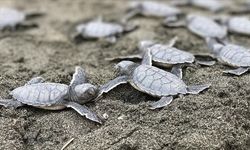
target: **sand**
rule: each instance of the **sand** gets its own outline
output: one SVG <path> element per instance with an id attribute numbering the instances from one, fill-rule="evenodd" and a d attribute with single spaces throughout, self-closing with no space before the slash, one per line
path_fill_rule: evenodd
<path id="1" fill-rule="evenodd" d="M 91 109 L 101 116 L 106 113 L 109 117 L 102 126 L 89 121 L 70 109 L 59 111 L 49 111 L 28 107 L 24 107 L 16 110 L 0 107 L 0 149 L 32 149 L 37 150 L 44 149 L 60 149 L 69 139 L 74 138 L 74 140 L 66 149 L 89 150 L 106 149 L 137 150 L 152 149 L 156 150 L 165 149 L 250 149 L 250 75 L 246 74 L 240 77 L 224 75 L 222 71 L 230 68 L 219 63 L 211 67 L 187 67 L 184 71 L 184 81 L 189 85 L 195 84 L 212 83 L 211 88 L 198 95 L 187 95 L 176 99 L 166 108 L 153 111 L 148 109 L 148 104 L 156 99 L 140 92 L 128 85 L 123 85 L 116 88 L 95 103 L 85 104 Z M 0 96 L 4 98 L 10 98 L 8 93 L 15 88 L 24 84 L 31 78 L 37 76 L 42 76 L 48 81 L 69 84 L 76 65 L 82 66 L 87 72 L 89 81 L 97 86 L 105 83 L 116 76 L 114 68 L 115 62 L 108 62 L 103 58 L 137 53 L 136 43 L 142 39 L 153 39 L 165 43 L 176 35 L 180 37 L 176 47 L 192 52 L 209 52 L 204 41 L 183 28 L 176 29 L 164 28 L 160 23 L 160 19 L 137 17 L 130 22 L 140 25 L 139 29 L 120 38 L 116 44 L 110 45 L 103 41 L 86 41 L 76 45 L 69 40 L 68 35 L 76 22 L 89 18 L 94 18 L 101 14 L 108 20 L 113 20 L 122 16 L 125 9 L 126 1 L 120 0 L 115 1 L 111 0 L 21 0 L 1 0 L 0 5 L 14 7 L 30 12 L 35 11 L 46 12 L 45 16 L 31 20 L 39 24 L 39 28 L 22 31 L 0 33 Z M 250 48 L 250 38 L 233 34 L 228 37 L 234 42 Z M 201 12 L 206 13 L 198 9 L 192 9 Z"/>

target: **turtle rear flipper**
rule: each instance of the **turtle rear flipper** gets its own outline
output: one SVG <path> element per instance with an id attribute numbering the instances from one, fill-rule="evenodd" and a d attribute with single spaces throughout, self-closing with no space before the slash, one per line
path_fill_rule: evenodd
<path id="1" fill-rule="evenodd" d="M 142 59 L 142 56 L 138 54 L 134 54 L 136 55 L 121 56 L 109 58 L 105 58 L 105 60 L 110 61 L 114 61 L 127 60 L 138 59 Z"/>
<path id="2" fill-rule="evenodd" d="M 159 100 L 155 102 L 151 103 L 149 109 L 154 110 L 155 109 L 164 107 L 168 105 L 172 102 L 173 98 L 172 96 L 167 96 L 169 97 L 163 97 Z"/>
<path id="3" fill-rule="evenodd" d="M 102 124 L 102 120 L 93 112 L 86 107 L 86 106 L 78 104 L 79 103 L 71 102 L 65 102 L 65 106 L 69 108 L 71 108 L 78 112 L 80 115 L 84 116 L 88 119 L 92 121 L 96 122 L 100 124 Z"/>
<path id="4" fill-rule="evenodd" d="M 207 89 L 211 86 L 210 84 L 206 84 L 204 85 L 200 85 L 188 86 L 187 89 L 187 93 L 192 94 L 198 94 L 203 91 Z"/>
<path id="5" fill-rule="evenodd" d="M 7 108 L 17 108 L 22 106 L 25 105 L 20 102 L 12 99 L 0 99 L 0 105 L 1 105 Z"/>
<path id="6" fill-rule="evenodd" d="M 28 85 L 41 83 L 45 82 L 45 79 L 42 77 L 35 77 L 33 78 L 26 83 L 25 85 Z"/>
<path id="7" fill-rule="evenodd" d="M 250 68 L 249 67 L 245 68 L 241 67 L 233 70 L 227 70 L 222 72 L 224 73 L 231 74 L 239 76 L 247 72 L 247 70 L 248 72 Z"/>
<path id="8" fill-rule="evenodd" d="M 30 12 L 26 13 L 26 14 L 25 18 L 28 19 L 33 19 L 44 16 L 46 13 L 44 12 Z"/>

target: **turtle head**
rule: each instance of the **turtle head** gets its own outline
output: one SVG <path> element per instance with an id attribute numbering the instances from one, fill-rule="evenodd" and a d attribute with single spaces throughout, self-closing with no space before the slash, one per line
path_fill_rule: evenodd
<path id="1" fill-rule="evenodd" d="M 83 83 L 85 84 L 76 85 L 74 89 L 75 92 L 79 103 L 83 103 L 82 104 L 89 101 L 94 100 L 92 99 L 96 98 L 97 95 L 99 91 L 97 87 L 93 85 L 88 83 Z"/>
<path id="2" fill-rule="evenodd" d="M 123 75 L 128 75 L 131 70 L 131 68 L 135 63 L 131 61 L 122 61 L 116 65 L 115 68 L 116 69 L 117 69 L 120 74 Z"/>
<path id="3" fill-rule="evenodd" d="M 155 44 L 155 42 L 148 40 L 145 40 L 141 41 L 138 45 L 139 50 L 143 52 L 148 48 L 153 45 Z"/>

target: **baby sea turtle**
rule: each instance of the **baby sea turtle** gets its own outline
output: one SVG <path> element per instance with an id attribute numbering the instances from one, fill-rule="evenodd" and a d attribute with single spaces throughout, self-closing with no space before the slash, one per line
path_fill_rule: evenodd
<path id="1" fill-rule="evenodd" d="M 31 18 L 43 15 L 43 13 L 28 13 L 22 12 L 18 10 L 12 8 L 2 7 L 0 9 L 0 30 L 9 29 L 13 30 L 19 27 L 25 28 L 36 27 L 37 27 L 37 24 L 28 22 L 28 19 L 32 19 Z"/>
<path id="2" fill-rule="evenodd" d="M 145 40 L 146 41 L 141 41 L 138 45 L 139 51 L 142 53 L 138 54 L 126 56 L 122 56 L 113 58 L 109 58 L 106 60 L 115 60 L 134 59 L 142 59 L 143 55 L 146 50 L 150 50 L 151 52 L 153 62 L 158 66 L 166 67 L 167 68 L 172 68 L 170 67 L 176 66 L 176 68 L 174 67 L 173 70 L 179 68 L 177 67 L 181 67 L 175 65 L 185 64 L 189 64 L 194 63 L 194 62 L 198 64 L 203 65 L 209 66 L 214 65 L 215 61 L 205 61 L 195 60 L 195 56 L 191 53 L 182 50 L 176 49 L 178 48 L 173 47 L 176 42 L 178 38 L 177 37 L 173 37 L 168 44 L 161 44 L 153 41 L 149 41 Z M 180 77 L 182 73 L 180 71 Z"/>
<path id="3" fill-rule="evenodd" d="M 73 38 L 77 41 L 83 39 L 104 39 L 108 41 L 109 42 L 114 43 L 116 42 L 116 38 L 122 34 L 128 32 L 135 30 L 138 27 L 134 25 L 130 25 L 122 23 L 121 24 L 117 23 L 107 22 L 103 21 L 102 17 L 98 17 L 97 19 L 84 23 L 77 25 L 75 29 L 76 29 L 76 35 L 73 35 Z"/>
<path id="4" fill-rule="evenodd" d="M 206 89 L 210 87 L 210 85 L 205 85 L 187 86 L 180 78 L 173 74 L 152 66 L 152 58 L 150 50 L 147 50 L 143 58 L 141 65 L 135 63 L 131 61 L 122 61 L 115 66 L 119 70 L 120 76 L 112 80 L 100 88 L 101 94 L 106 93 L 120 84 L 129 83 L 136 89 L 140 91 L 148 94 L 155 97 L 161 98 L 158 102 L 152 103 L 150 109 L 154 109 L 163 107 L 169 105 L 172 100 L 174 95 L 183 94 L 197 94 Z"/>
<path id="5" fill-rule="evenodd" d="M 205 9 L 209 10 L 213 12 L 217 12 L 222 10 L 226 7 L 224 2 L 223 1 L 215 0 L 179 0 L 175 0 L 171 3 L 174 5 L 181 6 L 192 6 Z"/>
<path id="6" fill-rule="evenodd" d="M 164 21 L 164 25 L 168 27 L 179 27 L 183 26 L 188 28 L 191 32 L 203 38 L 208 38 L 206 37 L 222 39 L 226 38 L 227 34 L 227 29 L 216 22 L 211 18 L 203 16 L 192 14 L 188 14 L 190 15 L 187 15 L 185 20 L 179 20 L 179 21 L 175 18 L 169 18 Z"/>
<path id="7" fill-rule="evenodd" d="M 168 5 L 163 3 L 152 1 L 133 1 L 129 3 L 129 7 L 127 16 L 125 17 L 126 19 L 127 20 L 138 15 L 140 15 L 148 17 L 168 17 L 177 16 L 183 14 L 183 12 L 179 9 L 176 7 Z"/>
<path id="8" fill-rule="evenodd" d="M 102 122 L 95 113 L 89 110 L 86 106 L 80 105 L 95 99 L 98 94 L 99 90 L 93 85 L 86 82 L 86 78 L 84 70 L 80 67 L 76 67 L 76 70 L 73 76 L 73 78 L 69 86 L 64 84 L 44 82 L 44 80 L 42 77 L 38 77 L 31 79 L 28 83 L 23 86 L 17 88 L 10 92 L 13 98 L 4 100 L 5 99 L 0 99 L 0 105 L 7 107 L 13 107 L 15 108 L 27 105 L 44 109 L 53 110 L 60 110 L 66 108 L 71 108 L 78 112 L 81 115 L 93 121 L 101 124 Z"/>
<path id="9" fill-rule="evenodd" d="M 250 21 L 249 17 L 243 16 L 220 16 L 220 17 L 215 20 L 217 20 L 223 24 L 225 26 L 226 26 L 229 32 L 234 33 L 245 35 L 250 35 Z"/>
<path id="10" fill-rule="evenodd" d="M 222 63 L 238 69 L 224 71 L 224 73 L 227 73 L 235 75 L 242 75 L 242 74 L 247 72 L 250 68 L 250 50 L 244 47 L 238 45 L 227 43 L 221 43 L 214 39 L 208 38 L 206 40 L 209 48 L 211 49 L 215 58 Z"/>

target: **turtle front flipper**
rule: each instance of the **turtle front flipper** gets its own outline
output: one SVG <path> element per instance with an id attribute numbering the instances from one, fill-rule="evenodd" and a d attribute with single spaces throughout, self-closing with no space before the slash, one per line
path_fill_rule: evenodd
<path id="1" fill-rule="evenodd" d="M 222 72 L 224 73 L 231 74 L 239 76 L 247 72 L 247 70 L 248 72 L 250 68 L 249 67 L 245 68 L 241 67 L 233 70 L 227 70 Z"/>
<path id="2" fill-rule="evenodd" d="M 35 77 L 33 78 L 26 83 L 25 85 L 29 85 L 41 83 L 45 82 L 45 79 L 42 77 Z"/>
<path id="3" fill-rule="evenodd" d="M 120 76 L 116 78 L 103 85 L 100 87 L 100 91 L 98 95 L 99 98 L 103 93 L 106 93 L 118 86 L 118 85 L 127 83 L 128 81 L 128 77 L 126 76 Z"/>
<path id="4" fill-rule="evenodd" d="M 181 79 L 182 79 L 183 75 L 182 69 L 182 65 L 176 65 L 172 67 L 171 72 L 171 73 L 175 75 Z"/>
<path id="5" fill-rule="evenodd" d="M 109 58 L 105 58 L 105 60 L 110 61 L 114 61 L 127 60 L 138 59 L 142 59 L 142 56 L 138 54 L 134 54 L 136 55 L 121 56 Z"/>
<path id="6" fill-rule="evenodd" d="M 172 28 L 181 27 L 186 27 L 186 21 L 184 20 L 177 20 L 179 19 L 174 16 L 170 16 L 172 17 L 166 17 L 163 22 L 162 21 L 163 26 Z"/>
<path id="7" fill-rule="evenodd" d="M 76 67 L 75 68 L 75 74 L 74 72 L 73 77 L 70 83 L 70 86 L 73 87 L 77 85 L 79 85 L 85 83 L 86 83 L 86 75 L 84 69 L 78 66 Z"/>
<path id="8" fill-rule="evenodd" d="M 151 50 L 149 49 L 147 49 L 144 54 L 143 57 L 142 64 L 152 66 L 152 57 Z"/>
<path id="9" fill-rule="evenodd" d="M 212 85 L 210 84 L 203 84 L 205 85 L 200 85 L 188 86 L 187 89 L 187 93 L 192 94 L 198 94 L 203 91 L 207 89 Z"/>
<path id="10" fill-rule="evenodd" d="M 64 105 L 69 108 L 71 108 L 78 112 L 80 115 L 84 116 L 88 119 L 92 121 L 96 122 L 100 124 L 102 124 L 102 120 L 93 112 L 86 107 L 86 106 L 78 104 L 79 103 L 71 102 L 65 102 L 65 104 Z"/>
<path id="11" fill-rule="evenodd" d="M 155 102 L 151 103 L 149 109 L 153 110 L 156 109 L 164 107 L 168 105 L 172 102 L 173 98 L 172 96 L 167 96 L 169 97 L 163 97 L 159 100 Z"/>
<path id="12" fill-rule="evenodd" d="M 0 105 L 1 105 L 7 108 L 17 108 L 22 106 L 25 105 L 20 102 L 13 99 L 0 99 Z"/>

